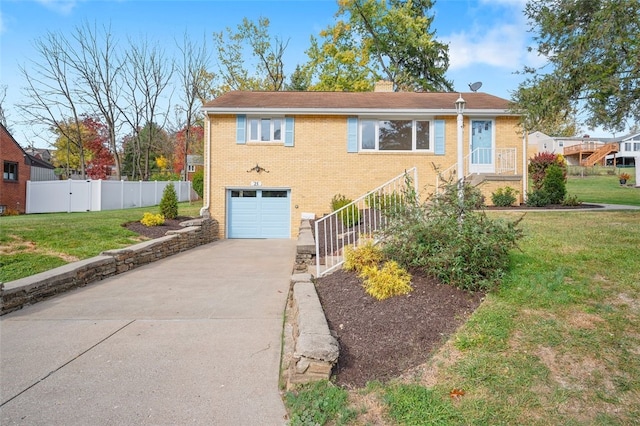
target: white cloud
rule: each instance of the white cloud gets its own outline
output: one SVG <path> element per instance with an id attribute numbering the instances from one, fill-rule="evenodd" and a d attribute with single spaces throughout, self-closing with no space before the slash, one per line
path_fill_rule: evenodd
<path id="1" fill-rule="evenodd" d="M 518 25 L 504 24 L 483 32 L 478 30 L 469 32 L 458 32 L 442 39 L 449 44 L 450 69 L 468 68 L 476 64 L 483 64 L 502 68 L 515 69 L 520 68 L 524 61 L 527 52 L 526 43 L 526 33 Z"/>
<path id="2" fill-rule="evenodd" d="M 51 10 L 59 14 L 64 15 L 69 15 L 74 9 L 78 2 L 77 0 L 37 0 L 38 3 Z"/>

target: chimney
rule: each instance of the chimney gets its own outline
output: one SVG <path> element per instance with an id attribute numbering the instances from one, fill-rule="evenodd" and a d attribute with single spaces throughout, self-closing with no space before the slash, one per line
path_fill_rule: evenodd
<path id="1" fill-rule="evenodd" d="M 381 80 L 375 83 L 374 92 L 393 92 L 394 90 L 394 85 L 392 81 Z"/>

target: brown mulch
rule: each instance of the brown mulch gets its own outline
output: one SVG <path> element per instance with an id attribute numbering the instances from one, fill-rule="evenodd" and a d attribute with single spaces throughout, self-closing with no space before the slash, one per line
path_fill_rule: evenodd
<path id="1" fill-rule="evenodd" d="M 165 235 L 167 231 L 183 229 L 180 223 L 187 220 L 192 219 L 191 217 L 179 216 L 174 219 L 166 219 L 164 224 L 159 226 L 154 226 L 148 227 L 142 224 L 138 221 L 134 222 L 129 222 L 122 225 L 128 229 L 146 238 L 153 239 L 161 237 Z"/>
<path id="2" fill-rule="evenodd" d="M 442 284 L 415 273 L 412 280 L 413 291 L 405 296 L 398 296 L 382 301 L 378 301 L 365 293 L 360 281 L 354 273 L 340 270 L 316 280 L 316 288 L 330 328 L 337 337 L 340 347 L 340 355 L 334 371 L 336 383 L 347 387 L 361 387 L 371 380 L 387 381 L 425 362 L 433 351 L 439 347 L 468 317 L 479 306 L 484 294 L 465 292 L 451 286 Z"/>

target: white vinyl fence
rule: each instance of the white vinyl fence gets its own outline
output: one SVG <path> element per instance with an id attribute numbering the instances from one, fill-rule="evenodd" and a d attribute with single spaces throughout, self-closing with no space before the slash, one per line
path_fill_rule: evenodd
<path id="1" fill-rule="evenodd" d="M 126 181 L 92 180 L 81 181 L 75 180 L 67 180 L 63 181 L 27 181 L 26 202 L 26 213 L 76 212 L 110 210 L 152 206 L 159 204 L 165 187 L 169 184 L 174 184 L 179 202 L 197 199 L 197 195 L 192 191 L 191 182 L 187 181 L 140 181 L 134 182 Z"/>

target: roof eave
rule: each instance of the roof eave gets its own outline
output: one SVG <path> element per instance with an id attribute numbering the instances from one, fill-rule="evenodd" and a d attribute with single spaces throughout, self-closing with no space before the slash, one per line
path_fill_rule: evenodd
<path id="1" fill-rule="evenodd" d="M 326 115 L 351 116 L 355 115 L 360 116 L 378 116 L 383 113 L 386 116 L 447 115 L 457 115 L 457 111 L 453 108 L 449 109 L 432 109 L 428 108 L 422 109 L 411 108 L 407 109 L 371 108 L 265 108 L 258 108 L 254 107 L 248 108 L 243 107 L 233 108 L 203 107 L 202 111 L 206 114 L 233 115 L 237 114 L 256 115 Z M 518 114 L 506 109 L 468 109 L 464 111 L 464 115 L 476 116 L 480 115 L 491 116 L 520 116 Z"/>

